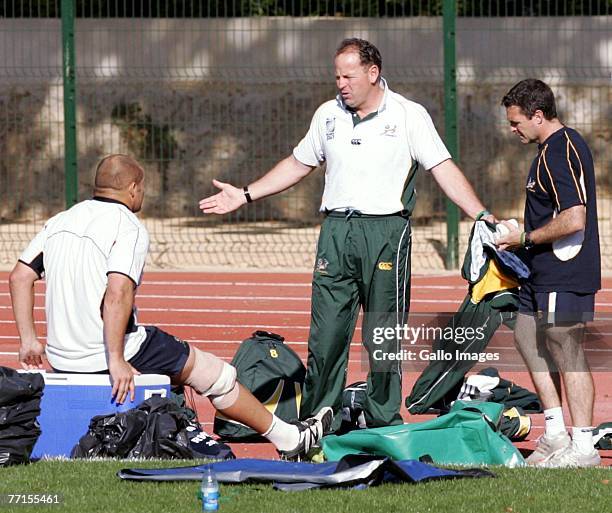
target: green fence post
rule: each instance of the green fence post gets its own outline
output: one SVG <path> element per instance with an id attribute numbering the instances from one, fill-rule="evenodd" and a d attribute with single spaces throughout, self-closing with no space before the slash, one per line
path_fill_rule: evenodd
<path id="1" fill-rule="evenodd" d="M 65 202 L 67 208 L 77 203 L 78 189 L 76 115 L 76 79 L 75 56 L 75 0 L 62 0 L 61 5 L 62 31 L 62 43 L 63 59 L 62 63 L 63 75 L 64 126 L 65 158 Z"/>
<path id="2" fill-rule="evenodd" d="M 456 0 L 443 0 L 443 26 L 444 48 L 444 82 L 445 98 L 444 102 L 445 122 L 445 136 L 447 148 L 456 162 L 459 157 L 459 149 L 457 119 L 457 95 L 456 72 Z M 458 267 L 458 248 L 459 214 L 458 207 L 447 198 L 446 202 L 447 224 L 447 250 L 445 263 L 446 269 L 454 269 Z"/>

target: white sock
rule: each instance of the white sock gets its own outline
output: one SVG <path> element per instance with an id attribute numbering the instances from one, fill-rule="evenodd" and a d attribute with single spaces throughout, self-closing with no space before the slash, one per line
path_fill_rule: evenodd
<path id="1" fill-rule="evenodd" d="M 262 435 L 275 445 L 278 450 L 283 451 L 287 451 L 296 448 L 300 440 L 300 433 L 297 426 L 288 423 L 273 415 L 272 423 L 269 429 L 264 433 Z"/>
<path id="2" fill-rule="evenodd" d="M 563 433 L 567 432 L 564 421 L 562 409 L 559 405 L 559 407 L 550 408 L 544 410 L 545 422 L 545 434 L 549 436 L 557 436 Z"/>
<path id="3" fill-rule="evenodd" d="M 578 427 L 574 426 L 572 429 L 572 438 L 573 444 L 577 451 L 583 454 L 589 454 L 594 451 L 593 436 L 593 431 L 594 427 Z"/>

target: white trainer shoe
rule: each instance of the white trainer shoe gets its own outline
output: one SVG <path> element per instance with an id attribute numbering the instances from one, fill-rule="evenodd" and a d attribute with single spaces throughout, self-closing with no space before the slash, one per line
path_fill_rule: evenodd
<path id="1" fill-rule="evenodd" d="M 598 451 L 594 449 L 587 454 L 582 453 L 577 450 L 574 444 L 573 444 L 559 451 L 538 466 L 544 468 L 573 468 L 599 466 L 601 463 L 601 459 Z"/>
<path id="2" fill-rule="evenodd" d="M 566 432 L 558 435 L 552 436 L 543 435 L 538 439 L 536 448 L 532 454 L 526 458 L 526 462 L 530 465 L 535 466 L 539 466 L 550 458 L 559 451 L 571 446 L 571 439 L 568 433 Z"/>
<path id="3" fill-rule="evenodd" d="M 330 431 L 333 419 L 333 410 L 329 407 L 324 407 L 315 416 L 302 421 L 296 421 L 291 423 L 297 426 L 300 433 L 300 439 L 297 447 L 289 451 L 278 451 L 282 460 L 293 461 L 302 461 L 308 453 L 318 442 L 322 437 Z"/>

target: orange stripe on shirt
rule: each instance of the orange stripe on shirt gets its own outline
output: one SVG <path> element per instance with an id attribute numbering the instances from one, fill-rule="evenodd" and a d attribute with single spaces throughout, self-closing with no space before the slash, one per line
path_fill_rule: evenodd
<path id="1" fill-rule="evenodd" d="M 581 180 L 584 176 L 583 171 L 583 167 L 578 153 L 575 147 L 567 133 L 564 134 L 567 140 L 567 158 L 575 185 L 577 189 L 579 197 L 582 203 L 586 205 L 586 192 L 581 186 L 583 182 Z M 580 175 L 577 182 L 574 170 L 571 163 L 569 151 L 571 147 L 579 163 L 580 167 Z M 580 186 L 578 182 L 578 181 L 580 181 Z"/>
<path id="2" fill-rule="evenodd" d="M 551 172 L 550 171 L 546 161 L 546 156 L 545 154 L 548 147 L 548 145 L 546 145 L 542 151 L 542 154 L 541 154 L 544 165 L 550 180 L 550 181 L 554 194 L 557 205 L 559 212 L 561 209 L 558 194 L 555 187 Z"/>
<path id="3" fill-rule="evenodd" d="M 546 194 L 548 194 L 546 190 L 543 186 L 540 180 L 540 167 L 542 159 L 542 155 L 540 155 L 538 159 L 538 161 L 536 173 L 536 179 L 539 186 L 542 191 Z"/>

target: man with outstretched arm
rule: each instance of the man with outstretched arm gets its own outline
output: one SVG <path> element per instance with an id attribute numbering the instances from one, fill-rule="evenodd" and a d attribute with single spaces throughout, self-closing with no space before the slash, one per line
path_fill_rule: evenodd
<path id="1" fill-rule="evenodd" d="M 411 231 L 410 218 L 416 200 L 415 181 L 418 164 L 430 173 L 446 194 L 471 217 L 494 219 L 485 209 L 461 171 L 453 162 L 425 108 L 390 90 L 381 74 L 382 58 L 377 48 L 368 41 L 353 38 L 342 41 L 335 54 L 336 98 L 321 105 L 315 113 L 308 132 L 291 154 L 256 181 L 240 188 L 215 180 L 214 184 L 221 192 L 200 201 L 200 207 L 205 214 L 226 214 L 245 204 L 282 191 L 296 184 L 321 164 L 326 163 L 325 187 L 320 209 L 326 216 L 321 228 L 313 276 L 311 325 L 308 344 L 308 365 L 301 410 L 302 419 L 323 406 L 332 406 L 336 415 L 341 407 L 341 396 L 345 381 L 349 349 L 360 306 L 364 311 L 363 343 L 368 351 L 370 368 L 364 412 L 368 428 L 401 423 L 401 361 L 379 362 L 375 354 L 398 352 L 401 342 L 398 338 L 386 341 L 384 348 L 373 343 L 372 330 L 378 326 L 392 327 L 406 324 L 409 307 Z M 335 415 L 334 430 L 340 426 L 340 416 Z"/>
<path id="2" fill-rule="evenodd" d="M 506 222 L 510 232 L 498 241 L 500 249 L 526 248 L 531 274 L 527 282 L 521 286 L 519 311 L 514 334 L 516 344 L 528 367 L 537 392 L 543 404 L 545 417 L 545 432 L 527 461 L 531 465 L 549 467 L 582 467 L 599 465 L 600 456 L 593 446 L 593 425 L 594 382 L 583 349 L 586 322 L 593 320 L 595 293 L 601 288 L 600 254 L 597 214 L 595 176 L 592 156 L 586 142 L 577 131 L 562 124 L 557 115 L 554 95 L 549 86 L 540 80 L 526 79 L 516 84 L 502 99 L 511 130 L 523 144 L 538 143 L 538 151 L 526 179 L 525 226 L 523 231 Z M 562 387 L 565 391 L 573 425 L 571 439 L 566 429 L 561 406 Z"/>
<path id="3" fill-rule="evenodd" d="M 141 209 L 145 190 L 145 171 L 131 156 L 111 155 L 101 160 L 96 170 L 94 196 L 51 218 L 24 251 L 10 276 L 11 300 L 20 338 L 19 360 L 25 369 L 42 368 L 44 354 L 57 372 L 86 373 L 109 372 L 112 380 L 112 395 L 119 404 L 134 396 L 134 375 L 141 373 L 165 374 L 171 377 L 173 383 L 189 385 L 198 393 L 206 396 L 223 415 L 247 425 L 274 443 L 283 458 L 292 459 L 302 458 L 331 426 L 332 413 L 330 408 L 321 409 L 316 416 L 292 424 L 286 423 L 269 412 L 250 392 L 237 382 L 235 368 L 213 355 L 202 351 L 152 326 L 138 324 L 134 302 L 136 290 L 140 283 L 149 245 L 148 231 L 134 214 Z M 44 276 L 46 281 L 47 346 L 38 341 L 34 325 L 34 283 Z"/>

